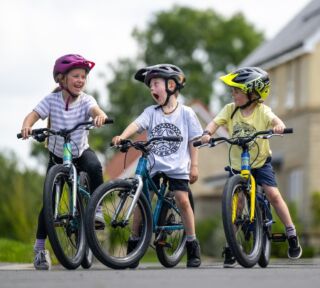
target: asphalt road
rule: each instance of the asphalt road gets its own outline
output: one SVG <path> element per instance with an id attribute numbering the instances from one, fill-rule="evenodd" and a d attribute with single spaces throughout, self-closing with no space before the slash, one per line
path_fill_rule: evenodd
<path id="1" fill-rule="evenodd" d="M 77 288 L 107 288 L 111 287 L 118 288 L 136 287 L 143 288 L 185 287 L 183 288 L 224 287 L 250 288 L 253 287 L 279 287 L 300 288 L 319 287 L 320 279 L 320 259 L 302 259 L 295 261 L 290 261 L 286 259 L 280 260 L 271 260 L 270 265 L 264 269 L 257 266 L 250 269 L 246 269 L 239 266 L 231 269 L 224 269 L 221 262 L 207 262 L 197 269 L 188 269 L 182 264 L 172 269 L 163 268 L 160 264 L 141 264 L 138 269 L 132 270 L 112 270 L 100 264 L 94 264 L 92 268 L 88 270 L 79 269 L 71 271 L 66 270 L 60 266 L 54 266 L 51 271 L 34 271 L 32 264 L 0 264 L 0 288 L 17 288 L 22 287 L 27 288 L 31 287 L 60 288 L 66 287 Z"/>

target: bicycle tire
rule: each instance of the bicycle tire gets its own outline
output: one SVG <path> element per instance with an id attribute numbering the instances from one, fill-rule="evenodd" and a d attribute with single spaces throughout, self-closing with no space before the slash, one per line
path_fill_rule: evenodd
<path id="1" fill-rule="evenodd" d="M 93 254 L 90 248 L 89 247 L 88 243 L 86 243 L 85 252 L 83 259 L 81 263 L 82 268 L 87 269 L 91 268 L 91 267 L 93 264 L 94 259 Z M 88 192 L 91 194 L 90 181 L 89 175 L 85 172 L 84 173 L 83 171 L 79 173 L 79 182 L 82 187 Z M 89 200 L 90 199 L 84 199 L 84 197 L 82 197 L 84 206 L 85 214 L 86 212 L 86 208 L 88 204 Z"/>
<path id="2" fill-rule="evenodd" d="M 72 217 L 70 211 L 71 186 L 69 173 L 70 169 L 62 165 L 55 165 L 49 170 L 45 180 L 43 201 L 44 209 L 44 216 L 49 240 L 55 255 L 61 264 L 66 268 L 72 270 L 80 266 L 84 256 L 85 250 L 84 212 L 81 197 L 77 197 L 76 207 L 77 209 L 75 217 Z M 55 198 L 58 188 L 61 191 L 57 208 Z M 58 214 L 54 219 L 54 213 L 56 207 Z"/>
<path id="3" fill-rule="evenodd" d="M 258 262 L 258 263 L 261 268 L 265 268 L 269 265 L 271 254 L 271 241 L 270 237 L 271 233 L 271 225 L 267 226 L 263 226 L 262 247 L 261 255 Z M 264 220 L 266 220 L 266 214 L 265 209 L 261 204 L 262 218 Z M 269 204 L 269 210 L 270 208 L 270 202 Z"/>
<path id="4" fill-rule="evenodd" d="M 235 175 L 229 178 L 224 188 L 222 200 L 222 215 L 225 234 L 227 242 L 234 256 L 240 265 L 246 268 L 253 267 L 258 261 L 260 257 L 262 248 L 262 225 L 261 212 L 258 204 L 255 205 L 255 210 L 254 221 L 250 223 L 250 196 L 246 189 L 246 179 L 239 175 Z M 233 201 L 237 204 L 236 214 L 236 218 L 233 223 L 232 217 Z"/>
<path id="5" fill-rule="evenodd" d="M 116 180 L 100 185 L 97 189 L 90 200 L 87 210 L 85 222 L 87 239 L 90 247 L 94 255 L 100 262 L 109 267 L 115 269 L 124 269 L 129 267 L 141 259 L 147 250 L 152 237 L 152 214 L 150 206 L 144 194 L 141 194 L 128 223 L 123 221 L 125 215 L 132 201 L 136 186 L 131 180 Z M 104 230 L 96 230 L 94 226 L 94 217 L 98 206 L 100 206 L 106 223 Z M 133 223 L 140 223 L 138 228 L 139 238 L 135 247 L 128 254 L 128 242 L 131 236 L 134 232 Z M 122 205 L 119 211 L 117 221 L 111 221 L 115 215 L 115 210 Z M 137 217 L 139 212 L 140 218 L 139 222 L 133 221 L 133 217 Z"/>
<path id="6" fill-rule="evenodd" d="M 160 236 L 158 232 L 155 237 L 159 240 L 156 244 L 156 253 L 159 261 L 164 267 L 171 268 L 176 266 L 181 260 L 185 253 L 186 237 L 185 230 L 174 230 L 170 232 L 162 231 Z M 175 211 L 171 206 L 175 206 L 174 193 L 175 192 L 169 191 L 165 194 L 165 199 L 171 203 L 171 205 L 164 201 L 160 211 L 158 225 L 161 226 L 170 226 L 170 224 L 182 224 L 182 220 L 180 214 Z M 194 205 L 192 193 L 189 193 L 189 200 L 193 211 L 194 209 Z"/>

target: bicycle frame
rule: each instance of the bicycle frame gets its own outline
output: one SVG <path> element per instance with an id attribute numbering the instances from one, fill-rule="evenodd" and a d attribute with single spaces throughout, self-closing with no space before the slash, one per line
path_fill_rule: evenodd
<path id="1" fill-rule="evenodd" d="M 256 188 L 256 184 L 255 179 L 251 173 L 250 159 L 250 155 L 248 149 L 248 145 L 246 144 L 242 146 L 243 151 L 241 154 L 241 168 L 240 175 L 247 180 L 247 184 L 249 189 L 250 189 L 250 208 L 251 206 L 250 213 L 250 222 L 252 223 L 254 219 L 255 211 Z M 236 217 L 236 212 L 234 208 L 232 217 L 233 222 L 235 221 Z M 233 203 L 234 207 L 233 208 L 237 207 L 237 205 L 236 201 L 238 200 L 236 196 L 235 199 Z"/>
<path id="2" fill-rule="evenodd" d="M 153 216 L 153 232 L 166 230 L 164 231 L 183 230 L 185 226 L 181 225 L 159 226 L 157 225 L 160 214 L 161 208 L 164 201 L 179 214 L 179 210 L 169 202 L 164 197 L 167 185 L 163 183 L 161 184 L 159 189 L 157 188 L 148 171 L 147 164 L 147 156 L 142 155 L 139 160 L 136 170 L 134 178 L 138 184 L 133 200 L 124 221 L 128 221 L 141 193 L 144 193 L 150 205 L 150 209 L 152 209 L 150 196 L 149 193 L 149 189 L 153 191 L 157 196 L 157 200 L 155 208 L 152 212 Z"/>

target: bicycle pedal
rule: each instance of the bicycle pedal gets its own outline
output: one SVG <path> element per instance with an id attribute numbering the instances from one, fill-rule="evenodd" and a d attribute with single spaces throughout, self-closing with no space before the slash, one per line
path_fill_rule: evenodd
<path id="1" fill-rule="evenodd" d="M 272 234 L 271 238 L 273 242 L 284 242 L 288 239 L 287 238 L 286 234 L 282 233 L 272 233 Z"/>
<path id="2" fill-rule="evenodd" d="M 157 246 L 159 246 L 168 248 L 172 248 L 172 245 L 164 241 L 158 241 L 158 242 L 154 244 Z"/>

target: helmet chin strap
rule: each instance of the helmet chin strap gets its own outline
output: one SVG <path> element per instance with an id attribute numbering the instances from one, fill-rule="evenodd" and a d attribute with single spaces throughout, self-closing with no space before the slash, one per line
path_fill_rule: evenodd
<path id="1" fill-rule="evenodd" d="M 69 109 L 69 104 L 71 99 L 73 98 L 77 98 L 79 95 L 73 93 L 68 89 L 70 88 L 64 87 L 65 86 L 61 83 L 59 83 L 59 85 L 63 91 L 64 90 L 67 91 L 69 95 L 68 96 L 66 102 L 65 111 L 68 111 Z"/>
<path id="2" fill-rule="evenodd" d="M 252 99 L 251 98 L 252 94 L 249 94 L 248 97 L 249 97 L 249 101 L 245 104 L 241 106 L 237 106 L 231 115 L 231 119 L 233 118 L 235 114 L 238 110 L 240 108 L 241 110 L 246 108 L 250 106 L 253 103 L 259 100 L 260 98 L 260 97 Z"/>
<path id="3" fill-rule="evenodd" d="M 177 90 L 177 88 L 176 88 L 172 91 L 168 89 L 168 80 L 170 79 L 165 79 L 165 83 L 166 89 L 165 88 L 167 95 L 166 100 L 164 104 L 160 105 L 159 105 L 154 109 L 158 109 L 164 107 L 168 104 L 170 98 Z"/>

